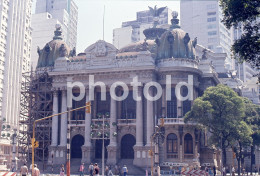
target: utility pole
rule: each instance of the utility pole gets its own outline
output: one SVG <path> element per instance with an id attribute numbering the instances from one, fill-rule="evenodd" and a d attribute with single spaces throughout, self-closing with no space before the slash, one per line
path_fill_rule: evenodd
<path id="1" fill-rule="evenodd" d="M 151 149 L 149 150 L 149 154 L 151 158 L 151 176 L 153 176 L 153 171 L 154 163 L 153 159 L 155 151 L 154 153 L 153 148 L 153 141 L 157 146 L 159 143 L 159 139 L 160 137 L 163 142 L 164 138 L 164 134 L 165 132 L 164 125 L 164 118 L 161 118 L 160 120 L 160 124 L 159 128 L 158 126 L 156 126 L 157 128 L 153 135 L 151 137 Z"/>

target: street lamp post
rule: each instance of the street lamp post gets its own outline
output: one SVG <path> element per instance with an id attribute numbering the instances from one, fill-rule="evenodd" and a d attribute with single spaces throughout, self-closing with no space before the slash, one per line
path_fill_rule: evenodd
<path id="1" fill-rule="evenodd" d="M 153 176 L 153 168 L 154 164 L 153 161 L 153 157 L 155 152 L 153 152 L 153 144 L 154 142 L 157 146 L 159 144 L 159 140 L 160 138 L 163 143 L 164 139 L 165 130 L 164 125 L 164 118 L 161 118 L 160 121 L 160 126 L 156 126 L 156 131 L 152 134 L 151 139 L 151 149 L 149 150 L 149 154 L 151 158 L 151 176 Z M 158 154 L 157 152 L 156 154 Z"/>
<path id="2" fill-rule="evenodd" d="M 98 116 L 99 118 L 102 117 L 102 125 L 100 124 L 91 124 L 92 131 L 91 132 L 91 138 L 97 140 L 102 140 L 102 176 L 104 176 L 105 166 L 105 139 L 109 139 L 110 134 L 109 136 L 110 128 L 109 123 L 105 122 L 105 115 L 108 119 L 109 115 L 109 113 L 108 113 L 101 115 L 100 113 Z M 116 133 L 112 135 L 116 136 L 118 134 Z"/>

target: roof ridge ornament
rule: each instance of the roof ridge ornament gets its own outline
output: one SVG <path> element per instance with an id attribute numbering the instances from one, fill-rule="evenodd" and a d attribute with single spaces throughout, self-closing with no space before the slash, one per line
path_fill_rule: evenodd
<path id="1" fill-rule="evenodd" d="M 147 7 L 149 7 L 149 11 L 150 13 L 154 18 L 153 19 L 154 23 L 153 24 L 153 28 L 157 28 L 156 27 L 159 23 L 159 15 L 167 8 L 165 7 L 157 8 L 157 5 L 155 5 L 154 8 L 153 8 L 149 6 Z"/>
<path id="2" fill-rule="evenodd" d="M 63 38 L 62 39 L 62 34 L 61 25 L 60 24 L 56 24 L 55 26 L 56 30 L 54 31 L 54 35 L 53 40 L 62 40 Z"/>
<path id="3" fill-rule="evenodd" d="M 176 28 L 180 28 L 179 21 L 180 20 L 176 18 L 178 17 L 178 12 L 177 11 L 173 11 L 172 14 L 171 24 L 172 24 L 170 27 L 171 30 Z"/>

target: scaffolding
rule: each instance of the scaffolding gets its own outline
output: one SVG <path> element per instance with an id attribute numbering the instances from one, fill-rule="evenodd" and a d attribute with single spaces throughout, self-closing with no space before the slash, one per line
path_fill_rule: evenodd
<path id="1" fill-rule="evenodd" d="M 21 91 L 21 99 L 20 122 L 20 129 L 18 137 L 18 148 L 19 160 L 24 163 L 31 161 L 31 142 L 33 126 L 33 122 L 38 119 L 48 116 L 52 114 L 52 89 L 51 91 L 52 84 L 52 80 L 49 76 L 46 70 L 45 71 L 34 73 L 36 72 L 28 72 L 23 74 L 22 86 Z M 50 119 L 39 122 L 36 127 L 36 140 L 39 141 L 39 147 L 35 151 L 35 161 L 43 164 L 43 169 L 45 168 L 45 164 L 48 159 L 48 148 L 51 142 L 51 119 Z"/>

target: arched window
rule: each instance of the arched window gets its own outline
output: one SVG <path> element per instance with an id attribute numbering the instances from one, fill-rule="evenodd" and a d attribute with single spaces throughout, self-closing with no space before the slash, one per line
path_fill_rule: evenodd
<path id="1" fill-rule="evenodd" d="M 171 133 L 171 135 L 170 133 L 167 137 L 167 154 L 173 154 L 175 153 L 175 155 L 178 151 L 178 142 L 177 144 L 178 140 L 176 134 Z M 169 156 L 171 155 L 167 155 Z"/>
<path id="2" fill-rule="evenodd" d="M 189 134 L 189 133 L 185 135 L 184 140 L 184 153 L 187 154 L 193 154 L 193 140 L 191 134 Z"/>

